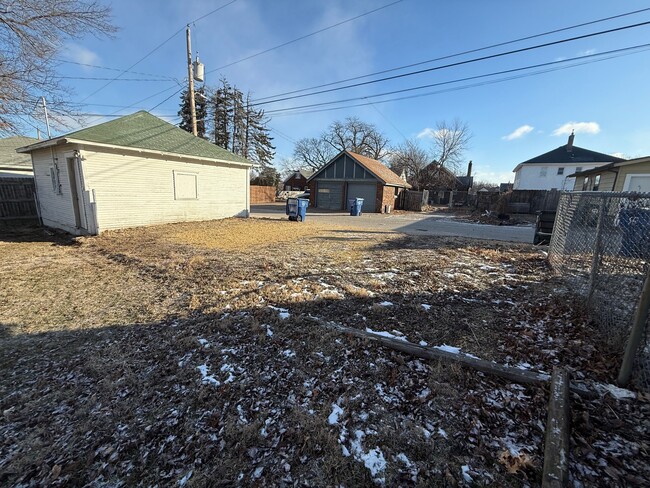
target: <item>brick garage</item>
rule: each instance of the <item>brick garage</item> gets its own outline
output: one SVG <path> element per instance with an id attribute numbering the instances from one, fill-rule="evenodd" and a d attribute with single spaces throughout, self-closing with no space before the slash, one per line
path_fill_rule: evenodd
<path id="1" fill-rule="evenodd" d="M 400 194 L 403 190 L 411 187 L 408 183 L 379 161 L 348 151 L 343 151 L 310 177 L 308 181 L 308 186 L 310 190 L 310 203 L 312 207 L 333 210 L 340 210 L 347 209 L 349 199 L 359 197 L 364 199 L 363 211 L 381 213 L 394 208 Z"/>

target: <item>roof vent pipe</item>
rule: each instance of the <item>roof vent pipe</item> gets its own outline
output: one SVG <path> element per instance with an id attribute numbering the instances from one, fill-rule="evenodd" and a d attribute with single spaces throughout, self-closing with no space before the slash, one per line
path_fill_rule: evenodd
<path id="1" fill-rule="evenodd" d="M 567 152 L 572 152 L 574 139 L 574 132 L 572 129 L 572 132 L 568 139 L 568 144 L 567 142 L 566 148 Z"/>

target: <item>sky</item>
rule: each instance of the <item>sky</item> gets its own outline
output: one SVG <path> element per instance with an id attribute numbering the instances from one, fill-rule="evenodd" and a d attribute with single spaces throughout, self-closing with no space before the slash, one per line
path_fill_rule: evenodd
<path id="1" fill-rule="evenodd" d="M 271 117 L 269 125 L 276 147 L 276 163 L 291 157 L 295 140 L 317 136 L 334 121 L 353 116 L 377 126 L 394 145 L 413 138 L 429 149 L 437 122 L 458 119 L 468 124 L 472 137 L 464 159 L 473 161 L 475 179 L 499 183 L 514 180 L 512 170 L 518 163 L 565 144 L 573 129 L 577 146 L 630 158 L 650 155 L 650 101 L 648 83 L 650 76 L 650 46 L 605 56 L 610 51 L 650 43 L 650 24 L 449 67 L 442 66 L 584 35 L 650 21 L 650 10 L 635 14 L 432 62 L 427 61 L 650 7 L 647 1 L 585 1 L 457 0 L 452 2 L 428 0 L 242 0 L 196 1 L 149 0 L 104 2 L 112 6 L 113 23 L 120 29 L 112 39 L 89 36 L 65 44 L 58 73 L 74 78 L 109 78 L 105 80 L 71 79 L 72 99 L 88 114 L 84 124 L 94 124 L 143 109 L 177 124 L 180 95 L 174 93 L 186 84 L 187 72 L 184 26 L 189 22 L 192 30 L 192 49 L 206 66 L 205 84 L 215 86 L 222 76 L 255 100 L 413 64 L 419 65 L 328 87 L 332 88 L 420 70 L 427 72 L 311 96 L 260 105 Z M 372 95 L 440 83 L 444 85 L 377 97 Z M 348 102 L 294 110 L 288 108 L 357 98 Z M 485 75 L 546 63 L 556 64 L 498 75 Z M 73 63 L 81 63 L 104 67 L 96 68 Z M 576 62 L 570 58 L 589 56 Z"/>

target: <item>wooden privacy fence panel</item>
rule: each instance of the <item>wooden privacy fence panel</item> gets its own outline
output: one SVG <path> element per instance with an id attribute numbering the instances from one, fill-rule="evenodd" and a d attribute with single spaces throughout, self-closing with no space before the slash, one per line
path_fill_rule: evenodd
<path id="1" fill-rule="evenodd" d="M 267 203 L 271 203 L 275 201 L 276 192 L 276 188 L 273 186 L 264 186 L 250 185 L 250 203 L 253 204 Z"/>
<path id="2" fill-rule="evenodd" d="M 534 213 L 538 211 L 556 211 L 558 205 L 561 191 L 556 190 L 514 190 L 506 193 L 486 192 L 478 192 L 476 206 L 478 210 L 482 211 L 489 210 L 504 213 Z"/>
<path id="3" fill-rule="evenodd" d="M 0 225 L 8 226 L 27 223 L 37 223 L 37 212 L 35 200 L 35 187 L 33 178 L 0 178 Z"/>
<path id="4" fill-rule="evenodd" d="M 423 207 L 428 204 L 429 194 L 429 190 L 419 191 L 421 192 L 408 190 L 403 192 L 403 198 L 402 207 L 404 210 L 417 211 L 422 211 Z"/>

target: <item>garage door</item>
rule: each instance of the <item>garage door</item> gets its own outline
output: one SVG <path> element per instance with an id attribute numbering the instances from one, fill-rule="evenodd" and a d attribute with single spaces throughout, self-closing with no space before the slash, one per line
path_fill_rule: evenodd
<path id="1" fill-rule="evenodd" d="M 316 205 L 320 209 L 340 210 L 342 209 L 343 183 L 334 183 L 318 182 L 317 198 Z"/>
<path id="2" fill-rule="evenodd" d="M 624 184 L 624 191 L 645 192 L 650 192 L 650 175 L 627 175 Z"/>
<path id="3" fill-rule="evenodd" d="M 371 184 L 349 183 L 348 188 L 348 199 L 357 198 L 363 198 L 364 202 L 362 212 L 375 212 L 377 184 Z"/>

